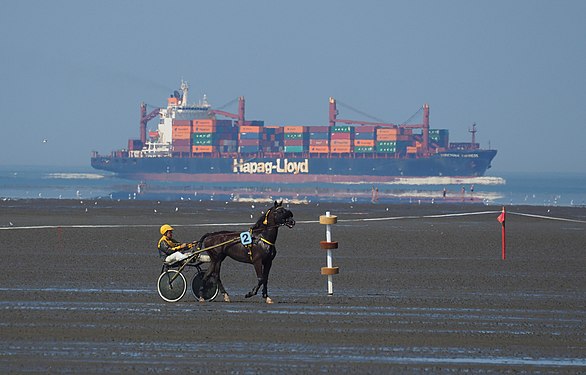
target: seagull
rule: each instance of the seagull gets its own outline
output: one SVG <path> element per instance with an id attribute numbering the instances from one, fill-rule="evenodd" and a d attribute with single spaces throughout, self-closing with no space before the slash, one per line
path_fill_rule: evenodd
<path id="1" fill-rule="evenodd" d="M 47 139 L 43 139 L 42 142 L 42 143 L 46 143 L 49 141 Z"/>

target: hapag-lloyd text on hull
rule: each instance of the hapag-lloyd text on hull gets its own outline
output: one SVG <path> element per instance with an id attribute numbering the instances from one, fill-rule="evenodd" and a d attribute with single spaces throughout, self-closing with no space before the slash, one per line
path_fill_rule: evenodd
<path id="1" fill-rule="evenodd" d="M 278 158 L 273 161 L 246 161 L 243 159 L 233 159 L 233 167 L 232 171 L 235 173 L 264 174 L 271 174 L 275 173 L 284 174 L 292 174 L 309 173 L 309 160 L 305 159 L 299 162 L 293 162 L 286 159 L 283 159 Z"/>

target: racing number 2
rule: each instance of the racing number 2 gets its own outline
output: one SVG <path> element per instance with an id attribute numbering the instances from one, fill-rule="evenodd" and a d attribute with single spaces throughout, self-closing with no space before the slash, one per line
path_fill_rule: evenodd
<path id="1" fill-rule="evenodd" d="M 240 239 L 242 244 L 245 245 L 250 245 L 252 242 L 252 237 L 250 233 L 251 232 L 245 231 L 240 234 Z"/>

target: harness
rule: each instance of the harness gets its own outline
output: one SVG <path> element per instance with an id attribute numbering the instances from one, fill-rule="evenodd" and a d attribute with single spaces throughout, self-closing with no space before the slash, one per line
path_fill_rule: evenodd
<path id="1" fill-rule="evenodd" d="M 174 281 L 189 262 L 200 253 L 206 251 L 229 244 L 241 241 L 241 237 L 237 237 L 205 248 L 200 248 L 200 243 L 195 242 L 194 245 L 197 245 L 197 250 L 193 252 L 191 256 L 187 258 L 185 262 L 181 266 L 176 274 L 171 278 L 170 282 Z M 241 244 L 248 249 L 248 253 L 251 263 L 253 259 L 252 253 L 252 249 L 254 241 L 251 241 L 248 245 Z M 272 209 L 271 207 L 266 213 L 264 219 L 262 223 L 264 226 L 268 225 L 268 216 Z M 263 242 L 271 246 L 275 246 L 275 243 L 269 241 L 261 236 L 258 237 L 258 239 Z M 248 231 L 250 238 L 253 238 L 252 234 L 254 233 L 253 227 L 250 227 Z M 285 224 L 276 224 L 269 227 L 279 227 Z M 159 241 L 159 245 L 163 239 L 162 237 Z"/>
<path id="2" fill-rule="evenodd" d="M 250 236 L 251 241 L 247 244 L 243 244 L 243 246 L 247 248 L 248 252 L 247 251 L 250 260 L 252 264 L 253 258 L 252 249 L 254 245 L 253 229 L 251 226 L 248 231 Z M 264 219 L 262 223 L 264 225 L 268 225 L 268 216 L 272 209 L 268 209 L 265 215 Z M 272 246 L 274 246 L 274 244 L 262 237 L 258 237 L 260 240 Z"/>

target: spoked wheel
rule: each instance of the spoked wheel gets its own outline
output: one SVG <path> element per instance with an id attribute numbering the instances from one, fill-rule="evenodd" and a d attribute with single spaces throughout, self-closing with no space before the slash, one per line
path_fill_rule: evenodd
<path id="1" fill-rule="evenodd" d="M 157 289 L 159 294 L 161 298 L 168 302 L 177 302 L 184 296 L 186 292 L 187 286 L 185 278 L 182 273 L 181 273 L 176 270 L 167 270 L 160 275 L 158 279 Z"/>
<path id="2" fill-rule="evenodd" d="M 217 296 L 219 292 L 219 288 L 217 282 L 209 278 L 205 284 L 203 291 L 203 298 L 207 301 L 211 301 Z M 202 271 L 195 274 L 192 280 L 191 286 L 192 292 L 196 300 L 200 299 L 199 298 L 198 294 L 201 287 L 203 283 L 203 278 L 205 274 L 205 271 Z"/>

